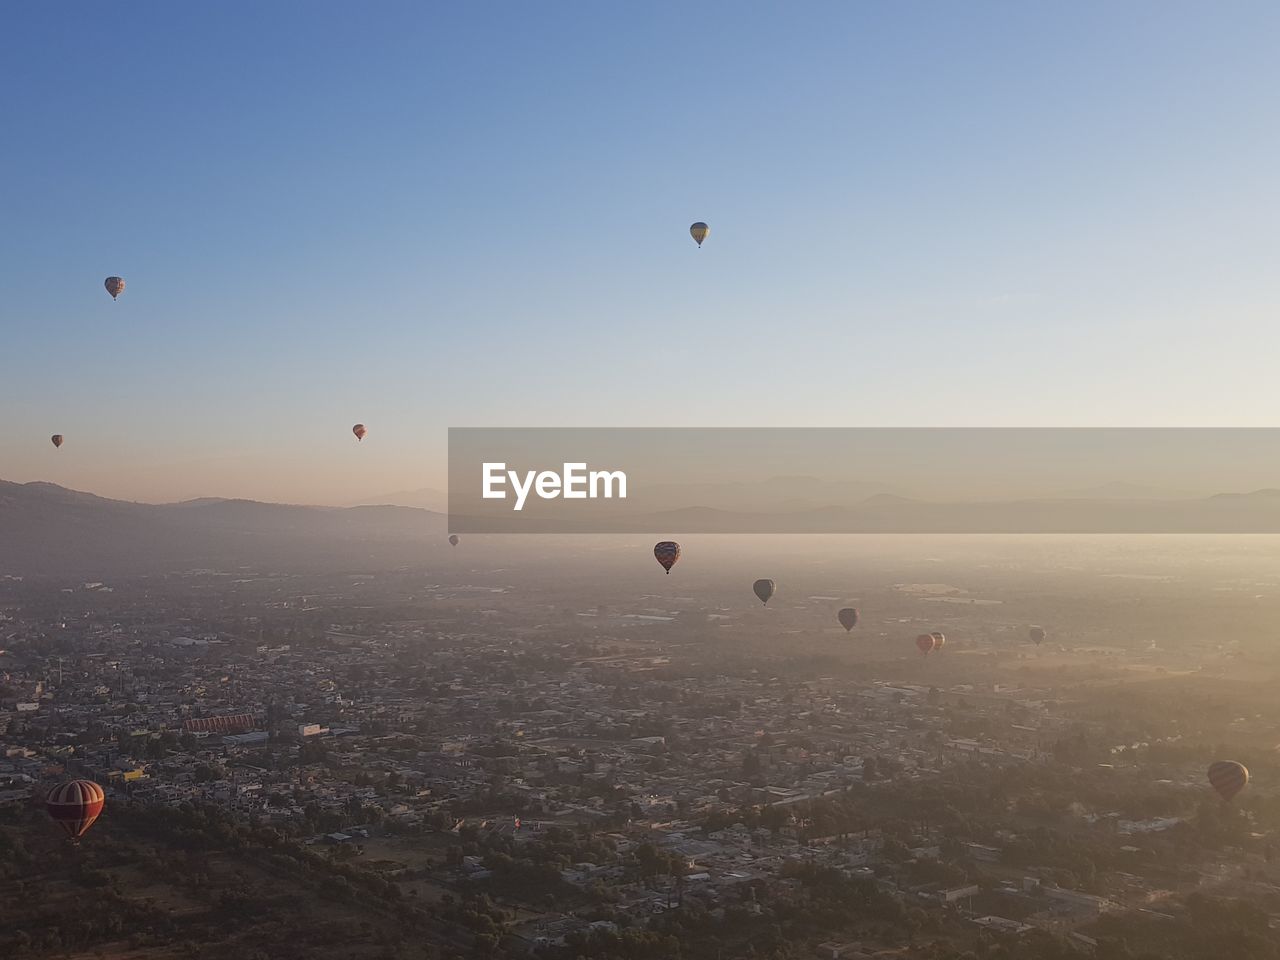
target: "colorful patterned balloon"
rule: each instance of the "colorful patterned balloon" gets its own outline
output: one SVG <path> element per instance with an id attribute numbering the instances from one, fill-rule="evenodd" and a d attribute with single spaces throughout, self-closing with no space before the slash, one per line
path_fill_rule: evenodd
<path id="1" fill-rule="evenodd" d="M 77 843 L 99 817 L 105 801 L 104 792 L 98 784 L 88 780 L 73 780 L 57 786 L 47 795 L 45 806 L 49 816 L 69 837 L 73 843 Z"/>
<path id="2" fill-rule="evenodd" d="M 681 549 L 679 543 L 672 541 L 663 541 L 656 544 L 653 551 L 656 559 L 668 574 L 681 555 Z"/>

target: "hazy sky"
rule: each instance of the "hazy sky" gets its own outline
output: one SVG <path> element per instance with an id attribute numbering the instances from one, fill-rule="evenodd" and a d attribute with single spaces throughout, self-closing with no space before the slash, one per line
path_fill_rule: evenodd
<path id="1" fill-rule="evenodd" d="M 0 65 L 0 334 L 0 479 L 46 479 L 107 495 L 156 500 L 215 495 L 339 503 L 442 482 L 448 425 L 1275 425 L 1280 422 L 1278 306 L 1280 6 L 1274 3 L 842 3 L 251 3 L 10 4 Z M 702 251 L 686 233 L 696 218 L 713 227 Z M 117 304 L 101 288 L 110 273 L 130 284 Z M 362 445 L 349 432 L 357 420 L 371 428 Z"/>

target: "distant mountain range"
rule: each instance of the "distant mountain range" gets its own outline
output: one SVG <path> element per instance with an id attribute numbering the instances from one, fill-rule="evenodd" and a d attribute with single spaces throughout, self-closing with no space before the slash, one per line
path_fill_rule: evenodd
<path id="1" fill-rule="evenodd" d="M 349 568 L 365 557 L 389 560 L 412 557 L 424 542 L 445 532 L 445 517 L 432 511 L 397 506 L 319 507 L 209 498 L 161 505 L 112 500 L 42 482 L 19 484 L 0 480 L 0 574 L 43 575 L 129 573 L 204 566 L 221 568 L 246 564 L 302 570 L 344 565 Z"/>
<path id="2" fill-rule="evenodd" d="M 845 510 L 862 515 L 873 509 L 882 512 L 912 510 L 918 516 L 938 517 L 938 508 L 946 507 L 949 515 L 990 506 L 991 499 L 1007 503 L 1082 501 L 1120 503 L 1190 501 L 1205 497 L 1186 492 L 1124 482 L 1112 482 L 1082 489 L 1011 495 L 1002 493 L 985 498 L 940 494 L 944 487 L 936 480 L 932 484 L 939 489 L 926 492 L 876 480 L 829 481 L 809 476 L 778 476 L 762 480 L 688 483 L 662 482 L 638 482 L 634 477 L 625 510 L 612 503 L 575 503 L 564 516 L 577 520 L 614 519 L 624 512 L 640 517 L 661 517 L 694 509 L 719 513 L 792 516 L 807 511 Z M 457 512 L 491 517 L 507 509 L 505 505 L 458 498 L 453 507 Z M 377 501 L 417 506 L 428 504 L 427 496 L 440 496 L 436 490 L 426 490 L 392 495 Z M 471 497 L 478 496 L 479 488 L 463 487 Z"/>
<path id="3" fill-rule="evenodd" d="M 206 567 L 230 570 L 245 566 L 292 571 L 369 568 L 418 562 L 429 552 L 447 550 L 444 540 L 448 525 L 445 514 L 412 506 L 382 505 L 322 507 L 210 498 L 161 505 L 112 500 L 42 482 L 19 484 L 0 480 L 0 575 L 84 575 L 88 577 Z M 864 486 L 856 503 L 815 505 L 809 497 L 796 497 L 793 481 L 779 485 L 785 497 L 768 511 L 696 504 L 657 511 L 629 501 L 554 502 L 559 512 L 554 517 L 535 511 L 454 518 L 456 532 L 538 531 L 678 534 L 685 533 L 1280 533 L 1280 488 L 1173 500 L 1152 496 L 1077 497 L 946 503 L 911 499 Z M 712 490 L 681 490 L 680 496 L 711 495 Z M 809 494 L 831 493 L 815 480 Z M 731 502 L 752 502 L 745 491 Z M 1153 492 L 1117 487 L 1116 493 Z M 854 490 L 846 485 L 840 492 L 848 498 Z M 663 495 L 669 503 L 677 490 Z"/>
<path id="4" fill-rule="evenodd" d="M 447 494 L 434 488 L 420 488 L 415 490 L 401 491 L 363 499 L 350 504 L 354 506 L 385 505 L 420 508 L 446 514 L 448 510 Z"/>
<path id="5" fill-rule="evenodd" d="M 1118 481 L 1114 481 L 1092 487 L 1064 492 L 1054 495 L 1053 499 L 1089 499 L 1132 500 L 1168 500 L 1195 499 L 1197 495 L 1192 493 Z"/>
<path id="6" fill-rule="evenodd" d="M 711 505 L 720 510 L 756 512 L 790 511 L 859 503 L 876 496 L 898 496 L 914 492 L 879 481 L 829 481 L 809 476 L 779 476 L 757 481 L 646 484 L 635 492 L 633 503 L 637 510 L 649 512 L 695 505 Z"/>
<path id="7" fill-rule="evenodd" d="M 878 484 L 830 484 L 808 478 L 780 478 L 769 483 L 648 487 L 627 500 L 527 501 L 522 513 L 514 513 L 505 501 L 478 501 L 459 507 L 451 525 L 458 532 L 701 533 L 1131 533 L 1280 533 L 1280 491 L 1267 489 L 1246 493 L 1222 493 L 1207 497 L 1120 483 L 1044 497 L 940 501 L 913 498 L 880 489 Z"/>

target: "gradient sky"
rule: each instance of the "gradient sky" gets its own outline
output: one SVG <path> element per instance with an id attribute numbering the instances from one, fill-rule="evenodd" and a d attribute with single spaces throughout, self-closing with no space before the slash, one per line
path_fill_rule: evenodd
<path id="1" fill-rule="evenodd" d="M 447 426 L 1277 425 L 1280 291 L 1279 7 L 1277 3 L 1010 3 L 247 3 L 13 4 L 6 9 L 0 109 L 0 351 L 0 479 L 44 479 L 110 496 L 157 500 L 209 495 L 336 503 L 443 482 Z M 101 288 L 108 273 L 130 284 L 117 304 Z M 713 227 L 702 251 L 686 234 L 696 218 Z M 349 433 L 356 420 L 371 428 L 361 445 Z"/>

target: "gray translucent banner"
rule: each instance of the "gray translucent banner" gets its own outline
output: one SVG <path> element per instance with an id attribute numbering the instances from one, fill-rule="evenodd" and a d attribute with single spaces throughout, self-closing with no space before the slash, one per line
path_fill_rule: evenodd
<path id="1" fill-rule="evenodd" d="M 1280 428 L 1048 428 L 451 428 L 449 432 L 449 524 L 458 533 L 1248 533 L 1280 533 Z"/>

